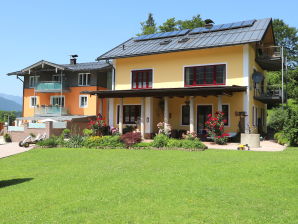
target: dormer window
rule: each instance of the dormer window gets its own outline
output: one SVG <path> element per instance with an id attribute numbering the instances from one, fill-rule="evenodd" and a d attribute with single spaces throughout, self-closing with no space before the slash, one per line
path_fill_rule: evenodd
<path id="1" fill-rule="evenodd" d="M 132 89 L 143 89 L 152 88 L 152 70 L 150 69 L 146 70 L 142 70 L 132 71 Z"/>

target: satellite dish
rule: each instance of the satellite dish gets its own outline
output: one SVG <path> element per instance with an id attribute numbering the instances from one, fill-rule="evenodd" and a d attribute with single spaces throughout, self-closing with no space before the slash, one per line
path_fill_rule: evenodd
<path id="1" fill-rule="evenodd" d="M 254 71 L 254 72 L 252 76 L 252 80 L 253 79 L 255 83 L 259 83 L 263 81 L 264 79 L 264 75 L 262 73 L 255 70 Z"/>

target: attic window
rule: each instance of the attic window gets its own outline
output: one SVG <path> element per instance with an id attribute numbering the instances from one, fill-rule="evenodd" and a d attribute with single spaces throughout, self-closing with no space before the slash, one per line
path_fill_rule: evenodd
<path id="1" fill-rule="evenodd" d="M 160 45 L 166 45 L 170 43 L 171 42 L 173 41 L 171 40 L 165 40 L 161 42 L 160 41 Z"/>
<path id="2" fill-rule="evenodd" d="M 189 40 L 191 39 L 187 37 L 185 38 L 183 38 L 178 41 L 178 43 L 184 43 L 188 41 Z"/>

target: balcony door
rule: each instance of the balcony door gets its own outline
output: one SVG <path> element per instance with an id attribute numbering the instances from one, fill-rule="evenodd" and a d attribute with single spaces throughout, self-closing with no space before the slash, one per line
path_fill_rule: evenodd
<path id="1" fill-rule="evenodd" d="M 198 105 L 197 108 L 197 125 L 198 134 L 203 135 L 207 134 L 206 129 L 206 123 L 208 119 L 208 115 L 211 114 L 212 114 L 212 105 Z"/>
<path id="2" fill-rule="evenodd" d="M 65 100 L 64 96 L 51 96 L 51 105 L 54 106 L 59 106 L 64 107 L 65 105 Z"/>

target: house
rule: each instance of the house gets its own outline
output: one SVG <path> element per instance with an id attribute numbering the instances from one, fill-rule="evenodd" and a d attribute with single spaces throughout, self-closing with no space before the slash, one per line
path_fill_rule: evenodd
<path id="1" fill-rule="evenodd" d="M 82 94 L 96 95 L 100 99 L 108 99 L 108 122 L 111 127 L 118 127 L 121 134 L 126 125 L 137 125 L 144 137 L 149 138 L 157 131 L 157 125 L 160 121 L 171 125 L 174 133 L 180 133 L 186 130 L 197 133 L 202 136 L 206 135 L 205 123 L 209 114 L 213 114 L 217 111 L 223 111 L 225 115 L 225 131 L 230 132 L 244 132 L 249 130 L 255 132 L 266 132 L 266 124 L 267 104 L 273 102 L 279 102 L 281 98 L 280 92 L 267 86 L 267 80 L 266 71 L 281 70 L 281 58 L 279 47 L 276 48 L 271 18 L 252 20 L 197 28 L 192 30 L 186 30 L 146 35 L 132 38 L 115 47 L 97 58 L 98 61 L 109 61 L 113 64 L 112 73 L 112 90 L 89 90 L 85 88 Z"/>
<path id="2" fill-rule="evenodd" d="M 49 119 L 55 121 L 61 121 L 68 122 L 77 121 L 77 123 L 86 123 L 90 117 L 94 117 L 99 113 L 106 117 L 106 103 L 94 96 L 80 94 L 84 90 L 93 91 L 110 89 L 111 83 L 111 65 L 104 62 L 77 63 L 77 55 L 73 55 L 69 64 L 58 64 L 43 60 L 38 62 L 19 71 L 6 74 L 10 76 L 14 75 L 23 82 L 23 113 L 22 117 L 16 119 L 20 122 L 29 122 L 33 123 Z"/>

